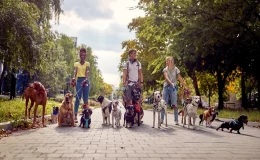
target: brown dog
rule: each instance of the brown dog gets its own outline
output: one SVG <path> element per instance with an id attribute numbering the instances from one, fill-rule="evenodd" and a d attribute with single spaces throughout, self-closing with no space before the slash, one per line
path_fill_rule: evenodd
<path id="1" fill-rule="evenodd" d="M 214 110 L 213 109 L 212 107 L 209 107 L 208 110 L 204 111 L 202 120 L 200 121 L 200 125 L 202 123 L 203 126 L 203 122 L 206 121 L 206 127 L 209 126 L 210 127 L 211 126 L 211 122 L 213 115 Z"/>
<path id="2" fill-rule="evenodd" d="M 74 108 L 73 99 L 73 95 L 69 93 L 68 92 L 65 96 L 61 106 L 60 109 L 58 116 L 58 126 L 75 126 L 74 117 Z"/>
<path id="3" fill-rule="evenodd" d="M 31 108 L 33 107 L 36 97 L 36 91 L 33 87 L 33 84 L 30 83 L 29 86 L 24 92 L 22 96 L 22 101 L 25 97 L 26 101 L 26 104 L 25 102 L 26 106 L 25 113 L 25 118 L 29 118 L 27 117 L 31 118 L 30 115 Z M 31 101 L 29 109 L 29 112 L 28 110 L 28 106 L 29 100 Z"/>
<path id="4" fill-rule="evenodd" d="M 47 127 L 46 126 L 44 122 L 44 118 L 46 106 L 47 100 L 47 94 L 45 89 L 43 85 L 39 82 L 33 82 L 35 83 L 31 84 L 30 85 L 25 91 L 23 95 L 23 96 L 26 100 L 26 105 L 25 116 L 27 119 L 27 111 L 29 98 L 31 100 L 31 104 L 29 110 L 29 118 L 30 116 L 30 111 L 32 107 L 34 104 L 35 102 L 34 115 L 32 127 L 35 127 L 36 119 L 36 114 L 38 106 L 38 105 L 42 105 L 43 106 L 42 115 L 42 123 L 43 127 Z"/>

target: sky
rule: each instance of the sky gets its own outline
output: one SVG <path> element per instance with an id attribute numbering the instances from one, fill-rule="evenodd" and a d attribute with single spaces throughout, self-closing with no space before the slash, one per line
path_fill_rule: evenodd
<path id="1" fill-rule="evenodd" d="M 101 70 L 103 78 L 106 83 L 118 86 L 120 82 L 120 75 L 118 70 L 118 66 L 120 62 L 120 56 L 123 52 L 121 44 L 123 41 L 133 39 L 135 38 L 135 32 L 130 32 L 127 26 L 132 20 L 132 19 L 140 16 L 144 16 L 144 12 L 138 9 L 132 10 L 130 8 L 137 6 L 138 0 L 64 0 L 62 7 L 64 13 L 60 16 L 59 23 L 57 23 L 53 20 L 51 21 L 52 29 L 65 34 L 70 37 L 77 37 L 77 45 L 84 44 L 92 48 L 93 54 L 98 57 L 98 68 Z"/>

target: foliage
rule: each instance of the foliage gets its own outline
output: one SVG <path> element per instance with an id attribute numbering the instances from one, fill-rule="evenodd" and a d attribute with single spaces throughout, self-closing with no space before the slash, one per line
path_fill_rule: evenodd
<path id="1" fill-rule="evenodd" d="M 23 118 L 24 118 L 25 112 L 25 100 L 23 101 L 20 99 L 16 99 L 11 101 L 2 99 L 0 99 L 0 123 L 12 120 L 19 120 Z M 59 108 L 61 104 L 57 102 L 49 100 L 47 101 L 46 110 L 46 114 L 51 114 L 52 108 L 54 106 L 58 106 Z M 38 109 L 37 114 L 41 116 L 42 114 L 42 106 L 39 106 Z M 35 108 L 32 108 L 31 113 L 33 113 L 33 109 Z"/>
<path id="2" fill-rule="evenodd" d="M 232 81 L 237 77 L 239 70 L 246 70 L 248 74 L 254 75 L 254 78 L 260 79 L 256 70 L 259 65 L 259 58 L 260 28 L 259 15 L 260 5 L 257 1 L 251 0 L 241 0 L 214 1 L 194 0 L 140 0 L 137 7 L 145 11 L 145 17 L 138 17 L 132 20 L 129 24 L 130 31 L 135 30 L 137 39 L 133 40 L 137 43 L 140 51 L 140 55 L 145 56 L 156 56 L 148 61 L 148 66 L 153 69 L 147 73 L 149 74 L 160 73 L 153 76 L 153 79 L 162 80 L 160 69 L 162 69 L 162 65 L 163 57 L 170 55 L 174 56 L 178 67 L 185 73 L 183 76 L 187 75 L 192 78 L 192 82 L 195 89 L 196 94 L 200 96 L 197 77 L 197 72 L 205 72 L 215 77 L 217 81 L 217 85 L 219 101 L 219 109 L 223 108 L 224 94 L 226 89 L 225 87 L 228 81 Z M 147 83 L 149 84 L 145 84 L 152 87 L 156 85 Z M 260 85 L 258 85 L 258 91 L 260 91 Z M 146 61 L 146 57 L 142 60 Z"/>

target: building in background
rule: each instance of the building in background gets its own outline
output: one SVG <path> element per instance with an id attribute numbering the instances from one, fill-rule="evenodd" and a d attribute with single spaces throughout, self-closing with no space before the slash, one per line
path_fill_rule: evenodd
<path id="1" fill-rule="evenodd" d="M 77 37 L 69 37 L 72 39 L 74 47 L 76 48 L 77 46 Z"/>

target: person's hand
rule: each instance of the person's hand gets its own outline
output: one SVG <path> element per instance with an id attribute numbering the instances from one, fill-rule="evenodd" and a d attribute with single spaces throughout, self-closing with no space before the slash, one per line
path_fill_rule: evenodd
<path id="1" fill-rule="evenodd" d="M 81 85 L 84 87 L 88 85 L 88 80 L 86 79 L 83 81 L 82 81 Z"/>
<path id="2" fill-rule="evenodd" d="M 127 87 L 127 83 L 126 82 L 123 84 L 126 88 Z"/>
<path id="3" fill-rule="evenodd" d="M 169 84 L 173 87 L 175 86 L 174 83 Z"/>
<path id="4" fill-rule="evenodd" d="M 76 82 L 75 78 L 72 78 L 71 85 L 73 87 L 75 87 L 76 83 Z"/>
<path id="5" fill-rule="evenodd" d="M 144 87 L 143 86 L 143 83 L 140 83 L 140 88 Z"/>

